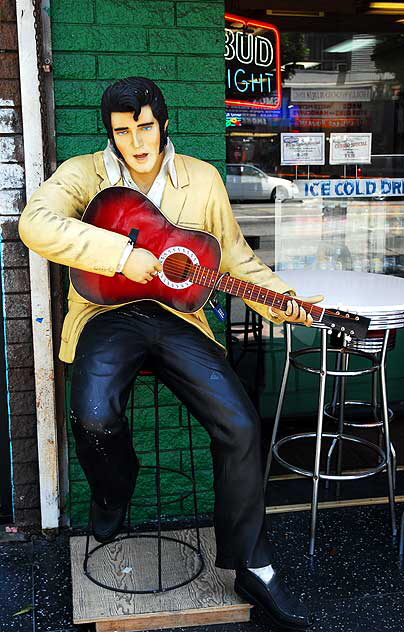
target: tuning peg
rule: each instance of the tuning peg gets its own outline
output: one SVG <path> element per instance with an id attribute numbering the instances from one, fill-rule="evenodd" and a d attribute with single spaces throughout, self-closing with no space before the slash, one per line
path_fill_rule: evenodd
<path id="1" fill-rule="evenodd" d="M 347 342 L 350 342 L 352 340 L 352 336 L 350 335 L 346 335 L 345 338 Z"/>

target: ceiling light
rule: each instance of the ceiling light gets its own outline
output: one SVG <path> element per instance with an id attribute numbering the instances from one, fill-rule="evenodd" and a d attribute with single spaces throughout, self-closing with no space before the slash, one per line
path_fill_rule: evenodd
<path id="1" fill-rule="evenodd" d="M 375 45 L 377 41 L 373 36 L 368 38 L 362 38 L 347 40 L 341 42 L 326 49 L 325 48 L 325 52 L 332 53 L 344 53 L 351 52 Z"/>
<path id="2" fill-rule="evenodd" d="M 321 62 L 307 61 L 298 61 L 294 62 L 289 62 L 282 66 L 282 70 L 285 70 L 289 65 L 293 68 L 299 69 L 303 69 L 305 70 L 317 67 L 321 64 Z"/>
<path id="3" fill-rule="evenodd" d="M 384 9 L 389 10 L 393 9 L 398 10 L 404 10 L 404 2 L 370 2 L 370 6 L 369 4 L 370 9 Z"/>
<path id="4" fill-rule="evenodd" d="M 324 17 L 325 13 L 324 11 L 307 11 L 299 10 L 295 11 L 291 10 L 273 9 L 267 9 L 266 14 L 271 16 L 286 17 L 313 17 Z"/>
<path id="5" fill-rule="evenodd" d="M 381 14 L 404 14 L 404 2 L 370 2 L 369 9 L 368 13 Z"/>
<path id="6" fill-rule="evenodd" d="M 236 136 L 241 137 L 239 136 L 246 137 L 271 137 L 278 136 L 278 133 L 274 133 L 254 132 L 245 131 L 243 132 L 229 132 L 228 136 L 229 135 L 232 136 Z"/>

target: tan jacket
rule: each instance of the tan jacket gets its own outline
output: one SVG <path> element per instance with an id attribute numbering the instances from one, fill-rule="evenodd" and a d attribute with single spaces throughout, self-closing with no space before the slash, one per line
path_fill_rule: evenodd
<path id="1" fill-rule="evenodd" d="M 71 158 L 63 163 L 57 170 L 32 196 L 22 214 L 19 224 L 20 237 L 29 248 L 51 261 L 72 267 L 109 276 L 114 276 L 128 237 L 80 222 L 84 209 L 97 192 L 111 185 L 107 177 L 101 152 Z M 209 164 L 191 157 L 176 154 L 175 163 L 179 188 L 175 188 L 168 175 L 161 205 L 162 212 L 173 222 L 181 226 L 209 231 L 219 239 L 222 249 L 221 271 L 228 271 L 231 275 L 279 292 L 290 291 L 289 287 L 258 258 L 246 243 L 232 212 L 225 187 L 217 170 Z M 69 294 L 69 309 L 64 321 L 59 358 L 68 363 L 73 361 L 78 338 L 86 322 L 97 314 L 118 306 L 99 306 L 80 297 L 70 283 Z M 197 327 L 210 338 L 215 339 L 202 309 L 193 314 L 185 314 L 166 308 Z M 282 322 L 269 308 L 249 301 L 244 301 L 259 313 L 274 322 Z"/>

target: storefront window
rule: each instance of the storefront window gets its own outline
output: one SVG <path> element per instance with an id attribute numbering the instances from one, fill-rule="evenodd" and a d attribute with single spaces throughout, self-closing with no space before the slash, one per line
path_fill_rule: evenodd
<path id="1" fill-rule="evenodd" d="M 268 214 L 267 223 L 274 222 L 271 238 L 260 240 L 268 263 L 280 267 L 307 267 L 347 269 L 404 275 L 403 213 L 404 183 L 404 36 L 399 33 L 317 32 L 296 33 L 280 30 L 282 86 L 278 108 L 259 107 L 275 104 L 277 94 L 259 95 L 255 105 L 227 105 L 227 188 L 241 222 L 246 219 L 246 205 L 250 205 L 248 213 L 251 218 L 259 200 L 262 219 Z M 304 161 L 304 151 L 298 152 L 297 142 L 308 155 L 319 152 L 318 159 Z M 275 223 L 273 203 L 283 202 L 277 209 Z M 245 230 L 253 232 L 252 223 L 248 220 Z M 257 26 L 254 36 L 263 35 Z M 284 158 L 288 151 L 293 159 Z M 253 84 L 255 77 L 253 73 L 249 79 Z M 236 208 L 242 202 L 243 210 Z"/>
<path id="2" fill-rule="evenodd" d="M 399 174 L 404 164 L 404 140 L 402 91 L 404 78 L 404 36 L 393 36 L 388 34 L 309 33 L 298 36 L 303 60 L 285 61 L 282 66 L 283 81 L 281 107 L 276 110 L 232 106 L 227 109 L 227 162 L 252 162 L 266 171 L 279 175 L 294 177 L 294 173 L 280 166 L 280 132 L 324 131 L 327 136 L 332 132 L 372 132 L 372 165 L 360 168 L 364 175 L 391 177 L 395 173 Z M 341 175 L 341 170 L 332 165 L 325 165 L 315 170 L 321 176 L 332 177 Z M 289 49 L 291 41 L 296 41 L 296 33 L 281 33 L 281 47 L 285 40 Z M 303 168 L 298 173 L 306 173 Z"/>

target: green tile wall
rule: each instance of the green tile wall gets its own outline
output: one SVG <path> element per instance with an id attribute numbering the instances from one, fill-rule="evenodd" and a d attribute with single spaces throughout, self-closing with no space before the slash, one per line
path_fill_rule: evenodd
<path id="1" fill-rule="evenodd" d="M 215 164 L 224 173 L 225 151 L 224 68 L 223 51 L 224 1 L 211 1 L 109 0 L 52 0 L 51 7 L 56 112 L 57 156 L 59 161 L 76 154 L 93 152 L 103 147 L 105 130 L 95 120 L 101 95 L 106 86 L 115 79 L 131 75 L 145 75 L 156 81 L 163 90 L 168 104 L 170 120 L 169 131 L 178 152 L 188 153 Z"/>
<path id="2" fill-rule="evenodd" d="M 169 110 L 169 132 L 178 153 L 187 153 L 212 163 L 224 174 L 225 152 L 224 65 L 224 0 L 186 1 L 144 0 L 52 0 L 51 8 L 56 118 L 57 160 L 62 161 L 69 157 L 102 149 L 106 140 L 98 109 L 102 92 L 108 84 L 119 78 L 132 75 L 143 75 L 155 80 L 164 92 Z M 160 407 L 163 463 L 189 472 L 189 455 L 186 449 L 187 437 L 184 416 L 181 421 L 180 404 L 166 388 L 161 391 Z M 135 388 L 135 443 L 141 462 L 146 465 L 153 463 L 153 409 L 150 389 L 142 377 Z M 202 512 L 211 511 L 213 504 L 211 464 L 208 435 L 193 419 L 193 432 L 197 472 L 199 508 Z M 87 520 L 88 488 L 75 454 L 70 430 L 70 496 L 72 526 L 84 525 Z M 155 510 L 145 507 L 147 500 L 152 501 L 153 480 L 146 469 L 139 479 L 135 520 L 152 518 Z M 168 474 L 163 477 L 164 495 L 171 501 L 190 488 L 179 476 Z M 166 505 L 166 514 L 182 517 L 191 511 L 191 498 Z M 208 315 L 217 337 L 224 340 L 223 327 L 212 315 Z"/>

